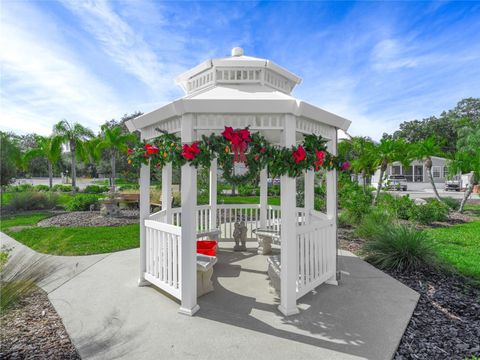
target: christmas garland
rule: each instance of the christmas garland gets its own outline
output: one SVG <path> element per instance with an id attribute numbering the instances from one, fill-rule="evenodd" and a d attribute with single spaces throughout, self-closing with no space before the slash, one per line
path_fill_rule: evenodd
<path id="1" fill-rule="evenodd" d="M 161 135 L 133 149 L 128 149 L 128 163 L 137 166 L 150 163 L 160 169 L 169 162 L 176 167 L 181 166 L 187 163 L 195 167 L 210 167 L 211 161 L 217 157 L 219 166 L 223 169 L 223 177 L 227 182 L 236 185 L 252 182 L 258 175 L 261 169 L 267 167 L 271 177 L 286 175 L 293 177 L 298 177 L 306 170 L 348 170 L 350 166 L 349 162 L 344 161 L 328 152 L 326 148 L 327 140 L 314 134 L 306 135 L 302 144 L 288 148 L 275 146 L 270 143 L 259 133 L 251 133 L 248 128 L 235 130 L 226 126 L 224 132 L 220 135 L 212 134 L 190 144 L 182 144 L 178 136 L 159 130 Z M 248 170 L 244 175 L 233 175 L 234 164 L 240 162 L 244 163 Z"/>

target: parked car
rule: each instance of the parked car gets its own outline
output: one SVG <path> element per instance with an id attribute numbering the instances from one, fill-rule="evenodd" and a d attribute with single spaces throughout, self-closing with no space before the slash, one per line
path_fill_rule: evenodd
<path id="1" fill-rule="evenodd" d="M 401 175 L 389 175 L 386 180 L 384 186 L 384 188 L 389 190 L 406 191 L 407 189 L 407 180 L 405 176 Z"/>
<path id="2" fill-rule="evenodd" d="M 444 190 L 447 191 L 457 191 L 457 192 L 461 190 L 461 180 L 457 179 L 453 179 L 455 180 L 448 180 L 445 182 L 445 186 Z"/>

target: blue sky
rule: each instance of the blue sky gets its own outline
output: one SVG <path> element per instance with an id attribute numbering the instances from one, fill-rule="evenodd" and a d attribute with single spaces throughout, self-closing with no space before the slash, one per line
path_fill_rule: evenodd
<path id="1" fill-rule="evenodd" d="M 202 2 L 100 1 L 3 1 L 0 6 L 1 27 L 0 46 L 1 81 L 0 85 L 1 129 L 24 133 L 34 132 L 49 134 L 53 124 L 63 118 L 80 122 L 95 130 L 106 120 L 139 110 L 146 113 L 184 94 L 174 83 L 174 77 L 208 58 L 228 56 L 233 46 L 243 46 L 246 55 L 270 59 L 303 78 L 303 82 L 293 91 L 295 96 L 352 120 L 351 133 L 379 138 L 383 132 L 394 132 L 400 122 L 435 115 L 452 107 L 463 97 L 480 97 L 480 2 L 232 2 L 224 3 Z"/>

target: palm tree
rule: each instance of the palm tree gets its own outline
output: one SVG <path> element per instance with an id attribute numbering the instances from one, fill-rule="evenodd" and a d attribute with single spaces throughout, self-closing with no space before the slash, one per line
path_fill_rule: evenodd
<path id="1" fill-rule="evenodd" d="M 435 195 L 438 200 L 441 200 L 434 181 L 432 171 L 432 161 L 431 156 L 437 155 L 441 155 L 441 150 L 440 146 L 437 142 L 433 137 L 429 137 L 412 145 L 411 151 L 412 158 L 417 160 L 424 161 L 425 166 L 429 175 L 429 179 Z"/>
<path id="2" fill-rule="evenodd" d="M 128 148 L 128 142 L 132 142 L 136 140 L 136 136 L 133 134 L 128 134 L 123 133 L 122 127 L 118 126 L 109 126 L 106 124 L 101 127 L 102 133 L 101 132 L 102 141 L 98 145 L 98 149 L 101 151 L 106 151 L 110 157 L 111 165 L 111 185 L 113 190 L 115 190 L 116 168 L 116 161 L 118 152 L 127 152 Z"/>
<path id="3" fill-rule="evenodd" d="M 92 166 L 92 173 L 97 175 L 96 165 L 100 162 L 101 158 L 101 148 L 100 144 L 101 144 L 103 140 L 99 135 L 83 143 L 82 150 L 80 154 L 81 157 L 84 162 Z"/>
<path id="4" fill-rule="evenodd" d="M 377 168 L 376 163 L 376 158 L 375 145 L 371 139 L 366 137 L 353 137 L 352 142 L 353 158 L 351 162 L 353 171 L 362 175 L 362 182 L 364 191 L 366 191 L 366 182 L 367 178 L 372 176 Z"/>
<path id="5" fill-rule="evenodd" d="M 474 184 L 478 182 L 480 178 L 480 125 L 470 127 L 461 128 L 458 133 L 457 150 L 454 159 L 449 162 L 449 171 L 451 175 L 455 175 L 461 172 L 464 173 L 471 173 L 469 184 L 468 184 L 463 198 L 460 205 L 459 212 L 462 213 L 465 205 L 473 190 Z"/>
<path id="6" fill-rule="evenodd" d="M 54 134 L 60 138 L 62 143 L 68 144 L 70 149 L 71 161 L 71 167 L 72 189 L 75 194 L 76 180 L 76 164 L 77 150 L 81 151 L 82 146 L 85 141 L 90 138 L 94 137 L 93 132 L 89 129 L 78 123 L 71 124 L 66 120 L 62 120 L 55 125 L 54 126 Z"/>
<path id="7" fill-rule="evenodd" d="M 382 186 L 384 174 L 387 169 L 388 165 L 396 161 L 400 161 L 403 165 L 408 166 L 410 160 L 408 148 L 408 144 L 402 139 L 396 139 L 382 138 L 379 144 L 376 145 L 372 151 L 375 156 L 376 160 L 376 168 L 380 167 L 380 174 L 379 178 L 376 192 L 375 196 L 373 200 L 373 205 L 376 205 Z"/>
<path id="8" fill-rule="evenodd" d="M 53 183 L 53 164 L 60 160 L 61 152 L 61 139 L 57 136 L 44 137 L 42 136 L 37 136 L 36 139 L 37 147 L 28 151 L 24 155 L 24 161 L 27 165 L 33 157 L 42 157 L 46 159 L 48 164 L 49 182 L 49 186 L 51 190 Z"/>

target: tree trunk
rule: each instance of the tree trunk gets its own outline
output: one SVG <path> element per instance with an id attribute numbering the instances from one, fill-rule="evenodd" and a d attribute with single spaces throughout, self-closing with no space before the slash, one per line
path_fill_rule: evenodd
<path id="1" fill-rule="evenodd" d="M 72 191 L 74 195 L 76 192 L 76 150 L 75 143 L 73 142 L 70 143 L 71 161 L 71 169 L 72 187 Z"/>
<path id="2" fill-rule="evenodd" d="M 364 193 L 366 193 L 366 175 L 365 171 L 362 171 L 362 184 Z M 357 176 L 357 183 L 358 181 L 358 174 Z"/>
<path id="3" fill-rule="evenodd" d="M 116 169 L 116 155 L 114 151 L 112 152 L 111 161 L 111 180 L 112 192 L 116 191 L 115 190 Z"/>
<path id="4" fill-rule="evenodd" d="M 53 185 L 53 167 L 51 161 L 48 160 L 48 165 L 49 181 L 49 188 L 52 189 Z"/>
<path id="5" fill-rule="evenodd" d="M 427 169 L 429 176 L 430 182 L 432 186 L 435 196 L 437 199 L 437 200 L 441 201 L 441 199 L 438 192 L 433 178 L 432 169 L 432 162 L 431 158 L 427 158 L 425 162 L 425 165 Z"/>
<path id="6" fill-rule="evenodd" d="M 373 200 L 373 205 L 375 206 L 377 203 L 378 199 L 382 186 L 383 181 L 383 177 L 387 168 L 388 164 L 389 163 L 383 162 L 382 162 L 379 179 L 375 196 Z"/>
<path id="7" fill-rule="evenodd" d="M 473 190 L 475 174 L 473 172 L 468 185 L 463 198 L 460 205 L 459 212 L 459 213 L 463 213 L 464 209 L 464 207 Z"/>

